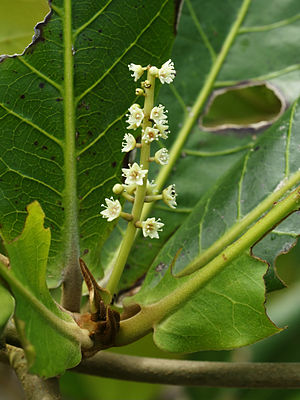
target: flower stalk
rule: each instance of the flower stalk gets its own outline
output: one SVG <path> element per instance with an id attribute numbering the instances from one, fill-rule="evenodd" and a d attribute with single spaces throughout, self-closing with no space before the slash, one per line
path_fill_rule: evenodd
<path id="1" fill-rule="evenodd" d="M 135 162 L 127 168 L 122 169 L 125 180 L 123 185 L 117 183 L 113 188 L 113 192 L 117 195 L 121 195 L 132 204 L 131 214 L 123 212 L 119 200 L 105 199 L 106 203 L 105 209 L 100 214 L 109 221 L 122 217 L 127 220 L 128 224 L 117 258 L 106 288 L 113 294 L 115 293 L 138 229 L 142 230 L 144 237 L 159 239 L 159 232 L 165 224 L 158 219 L 148 217 L 145 221 L 141 220 L 144 203 L 162 200 L 172 208 L 176 205 L 176 193 L 167 188 L 160 194 L 156 192 L 154 183 L 148 181 L 148 177 L 150 162 L 154 161 L 160 165 L 166 165 L 169 159 L 168 150 L 164 148 L 156 152 L 154 156 L 151 156 L 151 144 L 161 138 L 166 139 L 168 130 L 166 110 L 163 105 L 154 106 L 154 94 L 156 78 L 160 79 L 161 83 L 171 83 L 175 76 L 174 64 L 169 59 L 160 69 L 152 66 L 144 67 L 132 63 L 128 66 L 135 81 L 139 80 L 147 69 L 147 78 L 135 92 L 144 97 L 144 105 L 143 110 L 139 104 L 133 104 L 129 109 L 127 116 L 128 129 L 136 130 L 141 128 L 141 143 L 137 143 L 135 137 L 130 133 L 125 133 L 122 144 L 121 152 L 127 152 L 140 148 L 140 160 L 139 164 Z"/>

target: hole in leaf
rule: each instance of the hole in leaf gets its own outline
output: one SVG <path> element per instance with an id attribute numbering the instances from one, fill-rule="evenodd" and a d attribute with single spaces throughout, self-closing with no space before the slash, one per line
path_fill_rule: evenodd
<path id="1" fill-rule="evenodd" d="M 215 131 L 231 129 L 248 129 L 253 130 L 265 128 L 277 120 L 282 114 L 286 107 L 286 103 L 284 97 L 273 85 L 266 83 L 251 84 L 247 83 L 238 86 L 216 90 L 212 95 L 205 112 L 200 121 L 201 128 L 207 131 Z"/>
<path id="2" fill-rule="evenodd" d="M 49 12 L 49 8 L 48 1 L 44 0 L 29 0 L 31 1 L 17 0 L 12 1 L 4 0 L 0 0 L 0 55 L 5 54 L 19 54 L 23 52 L 24 48 L 32 42 L 32 38 L 34 34 L 34 27 L 39 21 L 43 21 L 45 17 Z"/>

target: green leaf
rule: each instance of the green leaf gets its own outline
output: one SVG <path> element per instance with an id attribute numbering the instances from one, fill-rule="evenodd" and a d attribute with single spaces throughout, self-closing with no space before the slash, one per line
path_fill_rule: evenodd
<path id="1" fill-rule="evenodd" d="M 5 281 L 9 284 L 16 300 L 16 309 L 15 313 L 17 320 L 22 321 L 19 323 L 21 338 L 24 334 L 24 349 L 29 351 L 28 357 L 33 364 L 30 371 L 45 377 L 55 376 L 76 365 L 80 362 L 81 358 L 80 344 L 76 333 L 80 330 L 70 315 L 60 310 L 53 300 L 46 285 L 46 274 L 47 260 L 50 244 L 50 230 L 44 228 L 44 214 L 39 204 L 35 202 L 28 206 L 28 215 L 23 232 L 17 239 L 10 243 L 6 242 L 5 244 L 10 260 L 10 270 L 1 263 L 0 273 Z"/>
<path id="2" fill-rule="evenodd" d="M 0 302 L 1 306 L 0 313 L 0 336 L 1 336 L 6 325 L 9 319 L 12 315 L 14 311 L 14 309 L 15 303 L 13 298 L 9 292 L 5 287 L 0 284 Z"/>
<path id="3" fill-rule="evenodd" d="M 300 180 L 298 157 L 298 150 L 300 145 L 299 130 L 300 105 L 296 103 L 269 129 L 255 142 L 253 146 L 212 189 L 198 203 L 191 214 L 158 254 L 144 282 L 140 292 L 126 301 L 127 305 L 137 303 L 141 305 L 154 303 L 171 293 L 188 278 L 193 279 L 192 275 L 181 280 L 173 278 L 171 274 L 165 274 L 168 267 L 174 260 L 180 248 L 180 253 L 173 268 L 173 274 L 180 274 L 184 269 L 186 274 L 195 271 L 221 253 L 223 249 L 234 241 L 269 208 Z M 239 320 L 241 325 L 249 324 L 255 326 L 261 323 L 258 318 L 262 318 L 266 329 L 262 329 L 260 339 L 275 332 L 266 315 L 262 314 L 264 299 L 263 277 L 266 271 L 266 265 L 255 262 L 248 256 L 243 256 L 231 264 L 211 281 L 207 287 L 201 290 L 191 298 L 184 307 L 158 325 L 156 337 L 164 336 L 163 343 L 157 339 L 162 347 L 179 351 L 194 351 L 202 349 L 226 349 L 240 345 L 231 334 L 232 342 L 225 343 L 215 334 L 215 327 L 230 324 L 230 314 L 225 314 L 227 298 L 235 299 L 241 288 L 240 282 L 244 282 L 244 289 L 246 293 L 256 287 L 256 294 L 247 295 L 245 302 L 249 308 L 256 309 L 260 303 L 260 313 L 247 314 L 243 323 Z M 256 256 L 272 261 L 289 244 L 299 235 L 299 212 L 289 217 L 269 234 L 264 240 L 268 240 L 268 251 L 263 245 L 252 250 Z M 203 300 L 203 294 L 209 286 L 211 291 L 226 293 L 225 303 L 216 307 L 199 308 L 198 302 Z M 205 339 L 203 343 L 196 323 L 189 323 L 189 309 L 202 310 L 202 318 L 215 323 L 206 327 L 207 337 L 212 337 L 210 342 Z M 194 337 L 194 349 L 189 348 L 190 341 L 173 337 L 170 329 L 186 335 L 183 328 L 184 324 L 189 325 L 190 335 Z M 245 345 L 259 339 L 251 329 L 249 334 L 236 325 L 240 335 L 239 340 Z M 279 284 L 271 272 L 268 281 L 271 289 L 278 288 Z M 245 270 L 255 274 L 258 269 L 261 273 L 260 278 L 253 276 L 247 272 L 245 281 Z M 180 350 L 185 342 L 186 350 Z M 230 271 L 233 275 L 229 285 Z M 213 304 L 218 301 L 218 294 Z M 224 289 L 220 292 L 220 285 Z M 172 344 L 168 345 L 168 339 Z M 209 299 L 208 304 L 213 302 Z"/>
<path id="4" fill-rule="evenodd" d="M 193 296 L 193 299 L 173 314 L 155 326 L 154 341 L 162 349 L 174 352 L 192 352 L 206 350 L 226 350 L 251 344 L 279 331 L 266 316 L 264 307 L 265 291 L 263 277 L 266 271 L 266 265 L 246 255 L 242 255 L 232 263 L 206 286 Z M 147 291 L 148 295 L 144 292 L 139 295 L 143 304 L 149 302 L 151 295 L 151 291 Z"/>
<path id="5" fill-rule="evenodd" d="M 169 111 L 169 120 L 171 133 L 167 144 L 172 155 L 169 165 L 161 170 L 159 177 L 159 185 L 165 180 L 165 185 L 175 183 L 178 194 L 178 210 L 168 210 L 159 203 L 150 212 L 148 207 L 148 215 L 160 217 L 163 222 L 167 221 L 159 243 L 150 243 L 142 239 L 137 242 L 124 275 L 122 287 L 128 287 L 144 274 L 164 243 L 171 237 L 189 216 L 190 212 L 201 198 L 240 158 L 244 158 L 245 146 L 252 144 L 254 131 L 246 132 L 219 134 L 201 132 L 196 121 L 204 110 L 205 104 L 214 88 L 227 88 L 246 81 L 250 84 L 263 84 L 266 80 L 284 95 L 286 102 L 293 102 L 300 94 L 300 66 L 298 58 L 298 39 L 300 28 L 300 3 L 296 0 L 285 2 L 279 0 L 264 3 L 257 0 L 218 0 L 214 2 L 208 2 L 201 0 L 187 0 L 184 4 L 172 56 L 177 72 L 173 85 L 163 85 L 159 95 L 159 102 L 165 105 Z M 255 175 L 260 166 L 252 165 Z M 178 152 L 172 153 L 176 143 Z"/>
<path id="6" fill-rule="evenodd" d="M 87 0 L 53 0 L 51 4 L 52 12 L 45 23 L 38 26 L 39 35 L 22 56 L 4 59 L 0 67 L 0 131 L 1 153 L 0 168 L 1 182 L 0 217 L 4 236 L 10 240 L 20 233 L 26 216 L 25 206 L 35 199 L 40 202 L 46 214 L 45 222 L 52 232 L 48 277 L 56 284 L 64 267 L 78 262 L 79 253 L 84 256 L 89 268 L 93 270 L 99 266 L 99 251 L 102 243 L 112 226 L 105 221 L 99 213 L 105 197 L 111 197 L 111 187 L 119 181 L 123 155 L 120 148 L 125 129 L 124 116 L 128 108 L 135 100 L 134 94 L 135 84 L 130 76 L 127 65 L 132 62 L 146 65 L 151 62 L 160 64 L 166 60 L 174 35 L 175 8 L 173 0 L 135 1 L 121 3 L 109 1 L 91 2 Z"/>

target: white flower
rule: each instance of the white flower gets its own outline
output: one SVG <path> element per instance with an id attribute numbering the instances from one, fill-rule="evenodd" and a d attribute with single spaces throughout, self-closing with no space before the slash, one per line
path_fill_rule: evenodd
<path id="1" fill-rule="evenodd" d="M 124 136 L 122 144 L 122 152 L 128 152 L 134 149 L 136 145 L 136 141 L 133 135 L 128 133 L 127 132 Z"/>
<path id="2" fill-rule="evenodd" d="M 146 194 L 147 195 L 153 195 L 157 193 L 157 191 L 156 186 L 157 186 L 153 180 L 151 182 L 148 180 L 147 179 Z"/>
<path id="3" fill-rule="evenodd" d="M 126 177 L 125 182 L 125 184 L 130 185 L 135 185 L 133 184 L 139 185 L 143 185 L 143 179 L 146 175 L 148 172 L 148 170 L 144 170 L 136 163 L 135 163 L 131 166 L 129 163 L 129 169 L 122 168 L 123 174 L 123 176 Z"/>
<path id="4" fill-rule="evenodd" d="M 100 212 L 103 218 L 107 218 L 108 222 L 109 222 L 119 217 L 122 210 L 122 208 L 120 203 L 118 200 L 114 200 L 112 196 L 110 199 L 106 198 L 105 197 L 106 206 L 102 204 L 101 206 L 104 207 L 106 207 L 106 209 Z"/>
<path id="5" fill-rule="evenodd" d="M 156 152 L 154 157 L 156 162 L 161 165 L 167 165 L 169 160 L 169 154 L 167 149 L 166 148 L 162 148 L 162 149 Z"/>
<path id="6" fill-rule="evenodd" d="M 143 112 L 141 108 L 138 104 L 133 104 L 129 109 L 130 114 L 127 114 L 128 118 L 126 121 L 129 125 L 128 129 L 134 129 L 134 130 L 138 128 L 143 120 L 144 116 Z"/>
<path id="7" fill-rule="evenodd" d="M 166 83 L 169 84 L 174 80 L 176 73 L 175 69 L 174 68 L 174 63 L 173 63 L 170 58 L 167 62 L 165 62 L 159 70 L 158 72 L 158 76 L 162 84 Z"/>
<path id="8" fill-rule="evenodd" d="M 131 71 L 134 73 L 131 75 L 134 79 L 134 81 L 136 81 L 143 75 L 144 71 L 143 67 L 141 65 L 137 65 L 133 63 L 132 63 L 128 65 L 129 71 Z"/>
<path id="9" fill-rule="evenodd" d="M 159 130 L 154 128 L 155 127 L 148 127 L 143 131 L 144 133 L 144 134 L 142 138 L 146 144 L 147 143 L 152 142 L 154 140 L 158 140 L 159 138 L 159 134 L 160 134 Z"/>
<path id="10" fill-rule="evenodd" d="M 155 124 L 154 127 L 159 130 L 161 138 L 166 139 L 168 138 L 168 132 L 169 126 L 161 123 L 159 124 Z"/>
<path id="11" fill-rule="evenodd" d="M 177 204 L 176 202 L 176 198 L 177 194 L 175 189 L 175 185 L 174 184 L 167 187 L 167 188 L 163 190 L 162 194 L 163 198 L 163 200 L 168 206 L 172 208 L 176 208 Z"/>
<path id="12" fill-rule="evenodd" d="M 147 218 L 147 220 L 141 222 L 143 232 L 143 236 L 145 237 L 149 236 L 151 239 L 154 238 L 159 238 L 158 232 L 162 230 L 161 228 L 165 225 L 159 221 L 161 220 L 159 219 L 156 221 L 154 217 L 150 218 Z"/>
<path id="13" fill-rule="evenodd" d="M 150 115 L 150 119 L 154 121 L 157 124 L 166 124 L 167 122 L 167 116 L 164 112 L 164 105 L 154 106 L 153 108 Z"/>

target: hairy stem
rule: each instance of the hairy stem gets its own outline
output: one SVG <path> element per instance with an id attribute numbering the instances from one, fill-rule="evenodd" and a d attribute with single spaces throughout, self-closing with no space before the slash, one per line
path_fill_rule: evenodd
<path id="1" fill-rule="evenodd" d="M 132 212 L 133 219 L 128 224 L 120 249 L 116 262 L 106 288 L 111 292 L 111 294 L 115 293 L 126 262 L 135 238 L 137 230 L 135 223 L 140 220 L 143 208 L 147 185 L 147 176 L 144 177 L 143 185 L 137 186 L 136 193 L 133 205 Z M 154 101 L 155 77 L 148 72 L 147 79 L 150 83 L 150 87 L 145 89 L 144 115 L 143 130 L 152 125 L 150 119 L 150 114 L 153 107 Z M 150 144 L 143 142 L 142 143 L 140 161 L 140 166 L 144 169 L 149 169 Z"/>
<path id="2" fill-rule="evenodd" d="M 164 384 L 188 386 L 226 387 L 245 388 L 300 388 L 300 363 L 253 363 L 239 362 L 235 363 L 223 362 L 203 362 L 161 359 L 131 356 L 102 352 L 89 359 L 82 361 L 80 365 L 75 367 L 74 371 L 91 375 L 127 380 L 160 384 Z"/>
<path id="3" fill-rule="evenodd" d="M 64 13 L 63 17 L 64 29 L 64 112 L 65 137 L 64 156 L 65 162 L 64 166 L 65 176 L 65 185 L 63 201 L 65 212 L 65 222 L 64 231 L 65 239 L 64 272 L 62 302 L 63 307 L 73 312 L 80 312 L 82 281 L 82 277 L 79 264 L 78 212 L 76 164 L 75 139 L 75 117 L 74 94 L 73 90 L 74 82 L 73 72 L 74 68 L 73 55 L 72 30 L 72 4 L 71 0 L 64 0 Z"/>
<path id="4" fill-rule="evenodd" d="M 209 95 L 220 70 L 233 42 L 248 10 L 251 0 L 244 0 L 238 13 L 237 17 L 226 38 L 220 52 L 214 62 L 202 88 L 191 110 L 186 118 L 182 127 L 178 134 L 169 154 L 169 163 L 161 169 L 156 180 L 157 190 L 161 190 L 180 154 L 181 150 L 203 107 Z M 150 203 L 144 207 L 143 214 L 143 220 L 148 215 L 153 205 Z"/>
<path id="5" fill-rule="evenodd" d="M 170 294 L 165 297 L 155 304 L 144 306 L 139 313 L 132 317 L 121 322 L 120 330 L 115 343 L 118 346 L 130 343 L 145 335 L 152 330 L 153 326 L 186 302 L 198 290 L 203 287 L 229 264 L 242 253 L 250 248 L 260 239 L 291 213 L 299 208 L 300 204 L 300 186 L 294 192 L 277 204 L 242 236 L 201 269 L 195 272 L 177 288 Z M 198 257 L 193 261 L 195 268 L 200 268 L 201 263 L 198 264 L 200 257 Z"/>
<path id="6" fill-rule="evenodd" d="M 59 388 L 59 383 L 57 378 L 53 378 L 45 380 L 35 375 L 28 373 L 28 369 L 26 360 L 24 352 L 22 349 L 7 345 L 6 348 L 6 353 L 8 357 L 9 361 L 11 365 L 15 371 L 23 387 L 27 400 L 60 400 L 61 398 Z"/>

